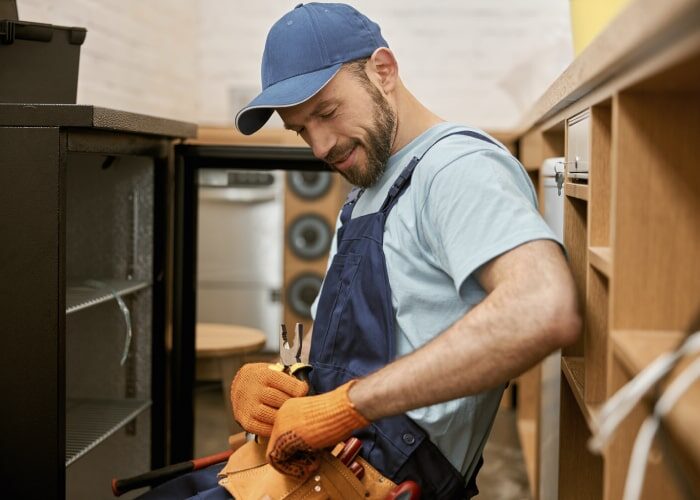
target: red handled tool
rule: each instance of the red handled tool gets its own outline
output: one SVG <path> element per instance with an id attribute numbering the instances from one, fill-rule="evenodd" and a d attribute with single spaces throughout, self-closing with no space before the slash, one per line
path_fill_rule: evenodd
<path id="1" fill-rule="evenodd" d="M 338 459 L 346 466 L 348 466 L 354 461 L 362 447 L 362 441 L 355 437 L 351 437 L 346 441 L 344 446 L 338 455 Z"/>
<path id="2" fill-rule="evenodd" d="M 120 496 L 125 493 L 132 490 L 148 486 L 154 486 L 189 472 L 202 469 L 217 463 L 225 462 L 233 452 L 233 450 L 227 450 L 216 454 L 188 461 L 170 465 L 162 468 L 153 470 L 143 474 L 123 479 L 112 479 L 111 485 L 114 496 Z"/>
<path id="3" fill-rule="evenodd" d="M 420 500 L 421 488 L 415 481 L 407 480 L 396 486 L 385 498 L 385 500 Z"/>

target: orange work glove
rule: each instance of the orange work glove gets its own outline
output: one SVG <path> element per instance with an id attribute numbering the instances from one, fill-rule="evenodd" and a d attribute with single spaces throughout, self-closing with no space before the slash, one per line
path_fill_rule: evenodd
<path id="1" fill-rule="evenodd" d="M 283 404 L 278 413 L 267 448 L 267 460 L 274 468 L 287 475 L 303 478 L 320 467 L 320 460 L 316 452 L 321 449 L 336 445 L 340 441 L 349 437 L 353 431 L 368 425 L 369 421 L 358 412 L 348 397 L 348 391 L 355 381 L 353 380 L 325 394 L 288 400 Z"/>
<path id="2" fill-rule="evenodd" d="M 288 374 L 272 369 L 270 364 L 263 363 L 250 363 L 244 365 L 240 368 L 232 382 L 230 393 L 232 408 L 235 420 L 247 431 L 263 437 L 269 437 L 279 408 L 289 399 L 304 396 L 308 391 L 308 385 Z"/>

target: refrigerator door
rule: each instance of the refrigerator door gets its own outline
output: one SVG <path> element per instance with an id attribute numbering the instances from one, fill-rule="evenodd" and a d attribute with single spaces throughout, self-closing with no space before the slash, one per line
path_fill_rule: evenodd
<path id="1" fill-rule="evenodd" d="M 198 259 L 197 273 L 199 282 L 242 282 L 264 284 L 274 287 L 280 287 L 282 279 L 283 211 L 283 198 L 282 183 L 278 182 L 279 186 L 273 186 L 259 190 L 253 188 L 219 187 L 200 186 L 199 190 Z"/>
<path id="2" fill-rule="evenodd" d="M 197 298 L 197 321 L 236 324 L 261 329 L 268 337 L 266 349 L 277 349 L 276 333 L 283 314 L 278 294 L 282 286 L 283 259 L 284 189 L 282 172 L 202 169 L 199 173 L 199 204 L 197 270 L 198 289 Z"/>

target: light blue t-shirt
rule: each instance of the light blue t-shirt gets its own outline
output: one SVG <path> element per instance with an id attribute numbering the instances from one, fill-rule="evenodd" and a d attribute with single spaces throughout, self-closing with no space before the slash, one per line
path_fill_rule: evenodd
<path id="1" fill-rule="evenodd" d="M 494 258 L 528 241 L 556 238 L 538 212 L 535 192 L 527 173 L 517 160 L 505 150 L 485 141 L 461 135 L 444 138 L 429 150 L 414 171 L 411 183 L 391 211 L 386 221 L 383 246 L 394 308 L 397 355 L 401 356 L 416 350 L 448 328 L 484 299 L 486 294 L 474 276 L 476 270 Z M 451 463 L 467 477 L 471 474 L 488 437 L 503 391 L 502 386 L 482 393 L 410 411 L 406 414 L 423 428 Z M 365 190 L 353 209 L 352 218 L 375 212 L 380 208 L 392 184 L 414 155 L 420 157 L 428 147 L 440 137 L 458 130 L 472 130 L 486 136 L 484 132 L 451 123 L 443 122 L 431 128 L 390 157 L 385 173 L 377 184 Z M 329 259 L 330 263 L 337 248 L 334 238 Z M 315 318 L 317 301 L 311 311 Z"/>

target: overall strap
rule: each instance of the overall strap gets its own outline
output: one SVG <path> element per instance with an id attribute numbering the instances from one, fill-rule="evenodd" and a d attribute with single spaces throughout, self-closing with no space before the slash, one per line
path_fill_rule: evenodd
<path id="1" fill-rule="evenodd" d="M 465 130 L 452 132 L 440 137 L 436 140 L 418 157 L 414 156 L 398 177 L 390 189 L 388 194 L 381 207 L 380 211 L 388 212 L 393 206 L 398 199 L 399 195 L 410 185 L 410 180 L 415 168 L 429 150 L 439 142 L 451 136 L 458 135 L 467 136 L 484 141 L 494 145 L 502 149 L 502 147 L 485 135 L 473 131 Z"/>
<path id="2" fill-rule="evenodd" d="M 354 187 L 350 192 L 347 197 L 345 202 L 341 210 L 340 220 L 343 225 L 350 219 L 354 205 L 360 197 L 364 191 L 364 189 L 358 187 Z"/>

